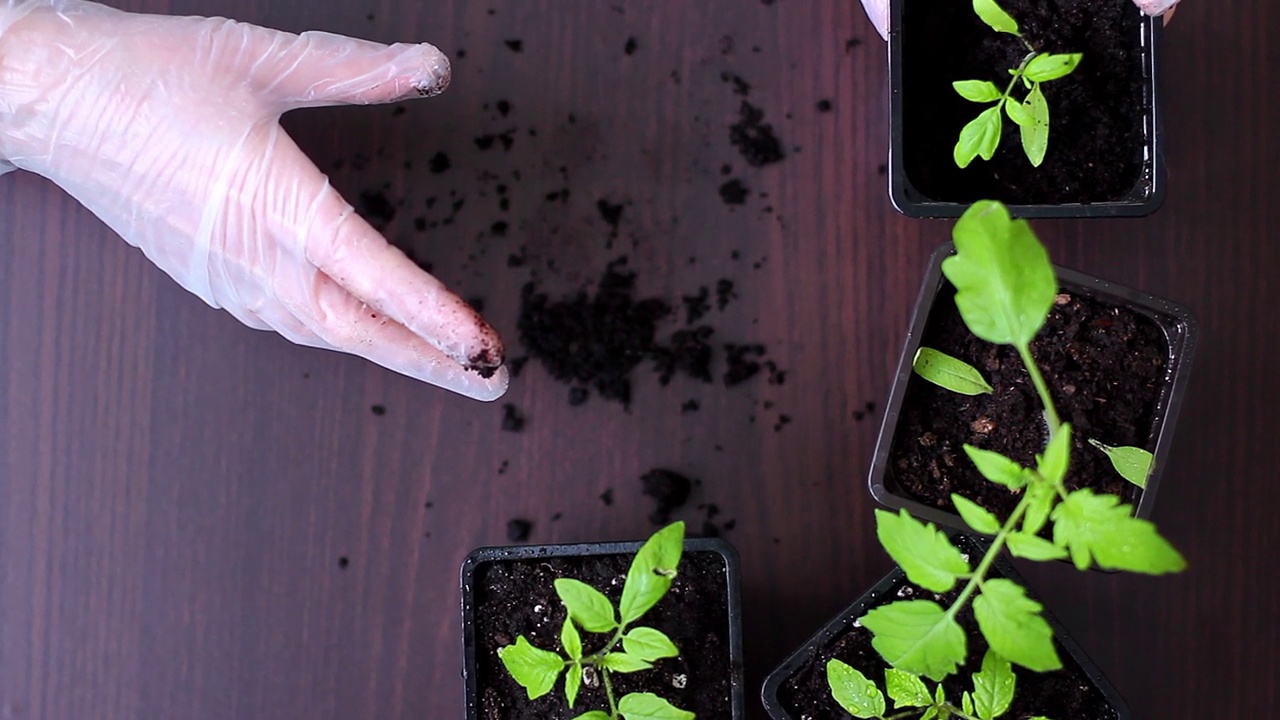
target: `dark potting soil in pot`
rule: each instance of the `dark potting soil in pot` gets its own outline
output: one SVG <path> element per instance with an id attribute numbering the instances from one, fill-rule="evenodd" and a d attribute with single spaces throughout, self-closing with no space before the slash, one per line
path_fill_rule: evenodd
<path id="1" fill-rule="evenodd" d="M 955 512 L 949 495 L 956 492 L 1007 519 L 1021 497 L 983 478 L 963 450 L 964 443 L 1004 454 L 1029 467 L 1047 442 L 1041 402 L 1015 349 L 978 340 L 965 326 L 955 305 L 955 287 L 945 282 L 927 321 L 922 344 L 965 361 L 980 371 L 996 392 L 972 397 L 951 392 L 911 374 L 888 463 L 898 487 L 923 504 Z M 1089 437 L 1111 446 L 1135 446 L 1154 451 L 1153 425 L 1167 371 L 1168 346 L 1159 325 L 1145 315 L 1067 290 L 1059 295 L 1044 327 L 1032 344 L 1032 352 L 1050 390 L 1061 419 L 1074 425 L 1067 485 L 1070 489 L 1088 487 L 1135 503 L 1140 491 L 1120 476 L 1103 453 L 1088 443 Z"/>
<path id="2" fill-rule="evenodd" d="M 1013 204 L 1089 203 L 1121 200 L 1137 186 L 1143 169 L 1144 121 L 1147 106 L 1140 46 L 1141 14 L 1130 0 L 1000 0 L 1000 4 L 1018 22 L 1023 35 L 1039 52 L 1084 54 L 1073 74 L 1041 85 L 1051 111 L 1048 150 L 1041 168 L 1034 168 L 1023 153 L 1018 127 L 1004 116 L 1003 137 L 992 161 L 977 159 L 964 171 L 953 162 L 953 150 L 962 128 L 988 106 L 970 102 L 957 95 L 951 82 L 972 79 L 993 81 L 1002 91 L 1010 81 L 1009 68 L 1017 68 L 1028 51 L 1018 37 L 993 31 L 976 16 L 971 3 L 952 0 L 904 0 L 903 35 L 903 138 L 906 175 L 918 191 L 934 201 L 959 202 L 994 199 Z M 1024 99 L 1026 88 L 1017 88 L 1013 97 Z"/>
<path id="3" fill-rule="evenodd" d="M 486 563 L 476 574 L 475 634 L 479 715 L 484 720 L 567 720 L 593 709 L 609 709 L 603 687 L 583 686 L 573 711 L 568 709 L 563 692 L 563 675 L 552 692 L 536 700 L 528 700 L 525 690 L 510 677 L 497 655 L 498 649 L 514 642 L 521 633 L 538 648 L 560 652 L 560 633 L 566 613 L 554 589 L 554 580 L 564 577 L 576 578 L 604 592 L 617 605 L 632 555 L 605 555 Z M 652 692 L 704 719 L 731 718 L 731 666 L 725 561 L 718 553 L 694 552 L 684 555 L 676 579 L 667 595 L 635 624 L 663 630 L 682 652 L 679 657 L 657 661 L 651 670 L 628 674 L 613 673 L 612 682 L 616 698 L 632 692 Z M 584 655 L 599 650 L 610 636 L 582 631 Z"/>
<path id="4" fill-rule="evenodd" d="M 826 675 L 826 664 L 832 658 L 837 658 L 858 670 L 883 689 L 884 672 L 888 665 L 873 647 L 871 631 L 855 623 L 823 647 L 778 689 L 778 699 L 794 717 L 809 720 L 844 720 L 850 716 L 832 699 Z M 1079 664 L 1059 645 L 1058 653 L 1064 667 L 1060 670 L 1039 674 L 1014 665 L 1013 670 L 1017 678 L 1014 701 L 1002 718 L 1017 720 L 1042 715 L 1059 720 L 1112 720 L 1116 717 L 1103 694 L 1095 687 Z M 973 690 L 972 674 L 979 671 L 988 646 L 980 633 L 970 603 L 956 616 L 967 637 L 967 662 L 942 682 L 947 698 L 958 705 L 963 692 Z M 911 585 L 904 578 L 884 596 L 885 603 L 899 599 L 932 599 L 945 608 L 958 596 L 960 589 L 944 594 L 936 594 Z M 937 684 L 926 678 L 927 684 L 931 689 Z"/>

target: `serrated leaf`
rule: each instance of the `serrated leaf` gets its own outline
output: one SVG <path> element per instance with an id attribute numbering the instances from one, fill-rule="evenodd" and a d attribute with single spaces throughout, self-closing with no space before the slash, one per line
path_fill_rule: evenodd
<path id="1" fill-rule="evenodd" d="M 904 571 L 911 582 L 933 592 L 946 592 L 953 587 L 957 578 L 970 572 L 970 567 L 960 551 L 931 523 L 927 525 L 915 519 L 904 508 L 897 514 L 877 509 L 875 513 L 877 524 L 877 535 L 883 547 Z"/>
<path id="2" fill-rule="evenodd" d="M 1033 123 L 1034 121 L 1032 117 L 1023 104 L 1011 98 L 1004 103 L 1004 108 L 1007 115 L 1014 123 L 1020 127 L 1024 127 Z"/>
<path id="3" fill-rule="evenodd" d="M 647 627 L 637 627 L 628 631 L 622 640 L 624 650 L 629 654 L 643 660 L 652 662 L 661 659 L 679 656 L 679 650 L 667 636 L 658 630 Z"/>
<path id="4" fill-rule="evenodd" d="M 1050 54 L 1046 53 L 1035 56 L 1028 64 L 1024 72 L 1026 78 L 1036 83 L 1056 80 L 1073 72 L 1082 58 L 1082 54 L 1078 53 L 1068 54 Z"/>
<path id="5" fill-rule="evenodd" d="M 1147 480 L 1150 474 L 1154 459 L 1153 454 L 1141 448 L 1128 446 L 1112 447 L 1090 438 L 1089 443 L 1106 454 L 1110 460 L 1114 468 L 1122 477 L 1138 487 L 1145 489 Z"/>
<path id="6" fill-rule="evenodd" d="M 1103 569 L 1129 571 L 1155 575 L 1181 571 L 1187 566 L 1184 558 L 1159 534 L 1151 522 L 1131 517 L 1131 506 L 1120 503 L 1119 498 L 1109 495 L 1098 495 L 1086 488 L 1074 491 L 1053 510 L 1054 543 L 1068 549 L 1077 568 L 1086 570 L 1093 561 Z"/>
<path id="7" fill-rule="evenodd" d="M 583 671 L 581 665 L 576 662 L 568 666 L 565 679 L 565 689 L 567 704 L 571 710 L 574 706 L 581 687 Z"/>
<path id="8" fill-rule="evenodd" d="M 1023 588 L 1009 579 L 987 579 L 982 586 L 982 592 L 973 602 L 974 613 L 983 634 L 992 649 L 1008 660 L 1038 672 L 1058 669 L 1062 666 L 1053 643 L 1052 629 L 1040 614 L 1042 607 L 1039 603 L 1027 597 Z"/>
<path id="9" fill-rule="evenodd" d="M 977 504 L 957 494 L 952 493 L 951 499 L 961 517 L 970 528 L 976 532 L 984 534 L 997 534 L 1002 526 L 996 516 Z"/>
<path id="10" fill-rule="evenodd" d="M 1043 325 L 1057 293 L 1057 282 L 1046 251 L 1025 220 L 1012 220 L 1006 207 L 996 201 L 979 201 L 967 210 L 954 228 L 953 237 L 957 252 L 942 262 L 942 271 L 957 290 L 955 302 L 966 325 L 977 337 L 992 343 L 1027 347 Z"/>
<path id="11" fill-rule="evenodd" d="M 676 575 L 678 565 L 683 553 L 685 527 L 683 522 L 675 522 L 660 530 L 648 539 L 638 552 L 629 569 L 619 605 L 621 623 L 625 626 L 638 619 L 658 602 L 668 591 Z"/>
<path id="12" fill-rule="evenodd" d="M 1019 30 L 1017 22 L 993 0 L 973 0 L 973 7 L 976 14 L 990 27 L 996 31 L 1015 35 L 1019 35 Z"/>
<path id="13" fill-rule="evenodd" d="M 919 347 L 913 360 L 913 371 L 925 380 L 956 393 L 969 396 L 994 393 L 994 389 L 989 385 L 978 370 L 964 361 L 928 347 Z"/>
<path id="14" fill-rule="evenodd" d="M 556 592 L 571 618 L 589 632 L 600 633 L 609 631 L 617 627 L 613 605 L 604 594 L 587 584 L 573 578 L 559 578 L 554 583 Z"/>
<path id="15" fill-rule="evenodd" d="M 977 80 L 953 81 L 953 87 L 960 96 L 969 101 L 981 103 L 992 102 L 998 100 L 1003 96 L 1001 92 L 992 82 Z"/>
<path id="16" fill-rule="evenodd" d="M 597 710 L 593 710 L 573 718 L 573 720 L 611 720 L 610 716 L 605 712 Z"/>
<path id="17" fill-rule="evenodd" d="M 1023 523 L 1023 532 L 1029 535 L 1037 535 L 1047 522 L 1057 496 L 1054 486 L 1046 482 L 1037 482 L 1030 485 L 1027 495 L 1029 505 Z"/>
<path id="18" fill-rule="evenodd" d="M 1006 541 L 1012 555 L 1018 557 L 1036 561 L 1056 560 L 1065 558 L 1069 555 L 1066 550 L 1049 541 L 1037 536 L 1019 532 L 1015 532 L 1007 536 Z"/>
<path id="19" fill-rule="evenodd" d="M 621 715 L 627 720 L 694 720 L 695 714 L 677 708 L 664 699 L 651 693 L 632 693 L 622 697 L 618 704 L 618 709 Z"/>
<path id="20" fill-rule="evenodd" d="M 935 602 L 922 600 L 896 602 L 873 609 L 861 618 L 861 623 L 874 634 L 873 646 L 888 663 L 899 670 L 941 681 L 947 675 L 953 673 L 966 654 L 966 637 L 958 623 Z"/>
<path id="21" fill-rule="evenodd" d="M 566 617 L 561 633 L 561 644 L 569 658 L 575 660 L 581 659 L 582 655 L 582 647 L 580 635 L 571 617 Z"/>
<path id="22" fill-rule="evenodd" d="M 974 710 L 982 720 L 993 720 L 1007 711 L 1014 697 L 1016 684 L 1016 677 L 1009 662 L 993 651 L 988 650 L 983 659 L 981 670 L 972 676 L 974 686 L 973 699 Z"/>
<path id="23" fill-rule="evenodd" d="M 988 480 L 1014 491 L 1021 489 L 1027 485 L 1027 478 L 1020 464 L 996 452 L 985 450 L 966 444 L 963 448 L 980 473 Z"/>
<path id="24" fill-rule="evenodd" d="M 498 655 L 504 666 L 516 682 L 525 688 L 529 699 L 536 699 L 546 694 L 552 690 L 561 671 L 565 665 L 565 661 L 555 653 L 535 647 L 523 636 L 519 636 L 515 644 L 498 649 Z"/>
<path id="25" fill-rule="evenodd" d="M 1071 425 L 1067 423 L 1060 426 L 1058 431 L 1049 442 L 1042 457 L 1038 460 L 1037 471 L 1041 477 L 1055 486 L 1061 486 L 1066 476 L 1069 466 L 1072 430 Z"/>
<path id="26" fill-rule="evenodd" d="M 896 709 L 907 707 L 926 707 L 932 703 L 929 691 L 920 678 L 916 675 L 890 668 L 885 671 L 886 690 L 889 696 L 893 701 Z"/>
<path id="27" fill-rule="evenodd" d="M 973 700 L 970 692 L 966 691 L 962 695 L 962 711 L 968 715 L 973 715 L 974 711 Z"/>
<path id="28" fill-rule="evenodd" d="M 1024 103 L 1024 107 L 1033 122 L 1020 126 L 1020 135 L 1024 152 L 1033 166 L 1038 167 L 1042 164 L 1046 153 L 1049 139 L 1050 121 L 1049 106 L 1039 84 L 1035 82 Z"/>
<path id="29" fill-rule="evenodd" d="M 985 110 L 963 128 L 953 152 L 953 159 L 959 168 L 967 168 L 974 158 L 981 156 L 985 160 L 990 160 L 997 149 L 1003 125 L 1000 107 L 998 105 Z"/>
<path id="30" fill-rule="evenodd" d="M 877 686 L 859 671 L 840 660 L 833 658 L 827 662 L 826 671 L 827 682 L 833 698 L 845 711 L 857 718 L 877 718 L 882 716 L 886 709 L 886 702 L 883 694 Z"/>
<path id="31" fill-rule="evenodd" d="M 920 720 L 933 720 L 938 717 L 938 710 L 935 706 L 930 706 L 921 717 Z"/>
<path id="32" fill-rule="evenodd" d="M 624 652 L 611 652 L 600 658 L 600 665 L 606 669 L 614 672 L 625 673 L 637 672 L 653 668 L 651 663 L 640 658 Z"/>

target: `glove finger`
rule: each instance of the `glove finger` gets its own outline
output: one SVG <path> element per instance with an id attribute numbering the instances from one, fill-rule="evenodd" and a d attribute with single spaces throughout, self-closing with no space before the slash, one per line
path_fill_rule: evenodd
<path id="1" fill-rule="evenodd" d="M 318 342 L 300 341 L 305 344 L 357 355 L 388 369 L 477 400 L 491 401 L 503 396 L 509 384 L 509 375 L 505 367 L 498 368 L 487 377 L 464 367 L 393 319 L 369 307 L 324 273 L 317 273 L 314 283 L 308 311 L 298 315 L 297 320 L 306 325 Z"/>
<path id="2" fill-rule="evenodd" d="M 889 20 L 889 0 L 862 0 L 863 7 L 869 19 L 881 37 L 887 39 Z"/>
<path id="3" fill-rule="evenodd" d="M 1165 13 L 1175 6 L 1179 0 L 1134 0 L 1135 4 L 1145 13 L 1151 16 L 1159 16 Z"/>
<path id="4" fill-rule="evenodd" d="M 450 62 L 440 50 L 429 44 L 402 44 L 386 45 L 323 32 L 309 32 L 297 35 L 240 24 L 239 29 L 252 34 L 245 42 L 246 52 L 252 55 L 249 76 L 259 98 L 281 112 L 298 108 L 350 104 L 362 105 L 393 102 L 413 98 L 434 96 L 444 91 L 451 78 Z"/>

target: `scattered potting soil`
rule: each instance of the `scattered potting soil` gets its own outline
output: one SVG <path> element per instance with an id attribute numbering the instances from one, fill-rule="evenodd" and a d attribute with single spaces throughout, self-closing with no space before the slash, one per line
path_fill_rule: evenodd
<path id="1" fill-rule="evenodd" d="M 523 46 L 523 42 L 519 39 L 509 39 L 504 41 L 504 44 L 512 51 L 518 53 L 522 52 Z"/>
<path id="2" fill-rule="evenodd" d="M 653 525 L 665 525 L 671 521 L 671 514 L 686 503 L 692 490 L 693 482 L 690 478 L 671 470 L 656 468 L 641 475 L 642 493 L 656 501 L 655 511 L 648 518 Z"/>
<path id="3" fill-rule="evenodd" d="M 602 591 L 617 606 L 631 555 L 609 555 L 580 557 L 545 557 L 529 560 L 488 562 L 477 568 L 475 575 L 475 652 L 478 717 L 508 720 L 568 720 L 591 710 L 609 708 L 601 682 L 584 683 L 572 711 L 565 702 L 562 680 L 554 691 L 536 700 L 528 700 L 526 691 L 510 678 L 496 652 L 522 635 L 535 647 L 558 652 L 565 611 L 554 589 L 554 580 L 570 576 Z M 731 664 L 725 563 L 719 554 L 708 552 L 685 553 L 670 591 L 638 623 L 664 631 L 680 650 L 680 657 L 658 660 L 650 671 L 611 675 L 616 698 L 634 692 L 651 692 L 704 719 L 731 718 Z M 585 655 L 601 650 L 610 635 L 581 632 Z"/>
<path id="4" fill-rule="evenodd" d="M 638 47 L 637 39 L 633 36 L 629 36 L 624 45 L 624 54 L 629 56 L 634 54 Z"/>
<path id="5" fill-rule="evenodd" d="M 818 111 L 822 113 L 830 112 L 833 108 L 832 102 L 828 99 L 819 100 L 816 106 Z"/>
<path id="6" fill-rule="evenodd" d="M 1040 400 L 1015 349 L 983 342 L 969 333 L 955 307 L 953 286 L 946 282 L 930 314 L 922 340 L 924 345 L 961 359 L 979 370 L 996 392 L 972 397 L 959 395 L 911 375 L 888 461 L 894 484 L 924 504 L 954 512 L 950 493 L 959 493 L 1007 519 L 1020 497 L 982 477 L 962 450 L 963 443 L 998 452 L 1026 465 L 1033 465 L 1035 453 L 1042 452 L 1047 437 Z M 1147 316 L 1067 290 L 1059 295 L 1043 329 L 1032 345 L 1032 353 L 1046 381 L 1062 421 L 1073 424 L 1072 449 L 1066 483 L 1069 489 L 1087 487 L 1134 502 L 1140 491 L 1115 472 L 1107 457 L 1087 443 L 1089 437 L 1111 446 L 1134 446 L 1154 450 L 1153 426 L 1167 371 L 1168 347 L 1159 326 Z"/>
<path id="7" fill-rule="evenodd" d="M 830 659 L 837 658 L 858 670 L 884 690 L 884 672 L 888 665 L 872 646 L 872 633 L 865 628 L 851 624 L 846 631 L 818 649 L 812 658 L 779 688 L 778 699 L 797 718 L 844 718 L 848 716 L 832 698 L 826 675 L 826 665 Z M 1002 718 L 1020 719 L 1041 715 L 1059 720 L 1113 720 L 1116 716 L 1103 695 L 1090 681 L 1082 667 L 1059 644 L 1058 653 L 1064 667 L 1057 671 L 1038 673 L 1013 665 L 1016 680 L 1014 700 Z M 988 646 L 978 629 L 970 601 L 956 617 L 967 637 L 968 661 L 942 682 L 947 699 L 957 702 L 963 693 L 973 691 L 972 674 L 980 670 L 982 659 Z M 866 610 L 899 599 L 933 600 L 946 609 L 959 593 L 959 587 L 948 594 L 936 594 L 906 583 L 905 578 L 882 596 L 884 602 L 871 604 Z M 931 690 L 937 684 L 926 678 L 926 683 Z"/>
<path id="8" fill-rule="evenodd" d="M 509 403 L 503 405 L 503 415 L 501 425 L 502 430 L 517 433 L 522 431 L 525 425 L 526 420 L 515 405 Z"/>
<path id="9" fill-rule="evenodd" d="M 775 133 L 772 125 L 764 122 L 764 112 L 744 99 L 740 106 L 738 122 L 730 126 L 729 136 L 731 144 L 736 147 L 745 161 L 752 167 L 761 167 L 781 161 L 785 158 L 781 143 Z"/>
<path id="10" fill-rule="evenodd" d="M 602 503 L 606 506 L 612 506 L 614 502 L 614 491 L 611 487 L 602 492 L 599 497 Z"/>
<path id="11" fill-rule="evenodd" d="M 338 559 L 338 567 L 341 569 L 346 569 L 349 565 L 349 558 L 343 556 Z"/>
<path id="12" fill-rule="evenodd" d="M 450 161 L 447 155 L 441 151 L 432 156 L 428 166 L 431 173 L 438 174 L 443 173 L 451 167 Z"/>
<path id="13" fill-rule="evenodd" d="M 749 194 L 749 190 L 740 179 L 735 178 L 722 184 L 719 189 L 719 194 L 724 204 L 732 206 L 745 204 L 747 198 Z"/>
<path id="14" fill-rule="evenodd" d="M 506 527 L 506 532 L 507 540 L 511 542 L 523 542 L 527 541 L 531 533 L 532 527 L 532 523 L 528 520 L 516 518 L 508 521 Z"/>
<path id="15" fill-rule="evenodd" d="M 396 216 L 397 212 L 394 205 L 380 189 L 362 192 L 359 199 L 358 213 L 377 230 L 384 230 Z"/>
<path id="16" fill-rule="evenodd" d="M 903 47 L 903 141 L 906 175 L 917 190 L 929 199 L 965 203 L 986 198 L 1012 203 L 1090 203 L 1123 199 L 1143 180 L 1144 117 L 1147 106 L 1140 49 L 1141 13 L 1130 0 L 1005 0 L 1000 4 L 1019 24 L 1023 37 L 1040 52 L 1084 54 L 1073 74 L 1041 85 L 1049 106 L 1051 121 L 1047 154 L 1041 168 L 1034 168 L 1023 153 L 1017 126 L 1005 118 L 1000 146 L 991 162 L 976 159 L 965 171 L 956 167 L 952 153 L 962 128 L 987 106 L 963 100 L 952 87 L 952 81 L 977 79 L 994 82 L 1002 90 L 1009 82 L 1008 68 L 1017 68 L 1028 51 L 1020 38 L 991 30 L 977 17 L 969 3 L 933 0 L 908 3 L 903 21 L 908 40 Z M 1020 87 L 1013 94 L 1021 100 L 1027 91 Z M 949 59 L 939 66 L 937 57 Z"/>
<path id="17" fill-rule="evenodd" d="M 379 404 L 371 405 L 371 410 L 372 414 L 379 417 L 383 416 L 387 413 L 385 406 Z"/>

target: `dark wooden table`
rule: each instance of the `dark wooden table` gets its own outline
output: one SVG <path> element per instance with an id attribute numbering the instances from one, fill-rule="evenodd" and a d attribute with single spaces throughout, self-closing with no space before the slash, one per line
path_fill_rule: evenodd
<path id="1" fill-rule="evenodd" d="M 665 388 L 642 369 L 630 411 L 598 399 L 571 408 L 566 389 L 531 362 L 505 398 L 528 418 L 522 433 L 500 431 L 503 408 L 447 395 L 350 357 L 301 348 L 245 328 L 181 290 L 52 184 L 25 173 L 0 178 L 0 719 L 458 718 L 462 707 L 458 564 L 472 547 L 503 543 L 509 518 L 531 519 L 533 543 L 639 538 L 652 530 L 638 475 L 661 465 L 703 480 L 683 518 L 702 519 L 697 503 L 715 503 L 743 560 L 748 687 L 752 702 L 767 670 L 890 567 L 875 542 L 866 480 L 880 409 L 858 421 L 868 402 L 883 404 L 927 254 L 949 235 L 949 223 L 905 220 L 890 208 L 880 168 L 887 156 L 885 51 L 854 0 L 795 2 L 300 2 L 134 0 L 127 9 L 223 15 L 291 30 L 322 29 L 387 41 L 429 39 L 459 58 L 450 92 L 396 115 L 391 108 L 315 110 L 285 118 L 289 130 L 350 198 L 377 191 L 401 205 L 385 231 L 465 296 L 478 297 L 519 356 L 515 326 L 520 290 L 535 265 L 545 287 L 563 292 L 596 279 L 609 259 L 628 254 L 642 294 L 673 299 L 727 277 L 738 297 L 710 318 L 724 342 L 761 342 L 788 377 L 780 387 L 757 379 L 735 388 L 677 380 Z M 1280 175 L 1280 5 L 1246 0 L 1189 0 L 1169 30 L 1164 81 L 1170 194 L 1163 210 L 1147 220 L 1038 223 L 1057 261 L 1190 305 L 1202 322 L 1202 346 L 1154 518 L 1192 564 L 1177 578 L 1080 576 L 1064 565 L 1027 568 L 1029 581 L 1142 717 L 1272 717 L 1280 699 L 1280 587 L 1275 564 L 1280 378 L 1275 307 Z M 727 139 L 742 98 L 721 74 L 739 75 L 786 145 L 787 159 L 768 168 L 748 168 Z M 616 240 L 595 208 L 598 200 L 626 203 Z M 752 191 L 744 206 L 726 206 L 717 188 L 737 177 Z M 480 150 L 474 138 L 510 130 L 513 146 Z M 463 198 L 454 222 L 419 233 L 413 220 L 439 221 Z M 443 150 L 452 167 L 432 174 L 428 160 Z M 496 184 L 509 185 L 510 211 L 500 212 Z M 544 197 L 567 186 L 568 202 Z M 523 246 L 528 263 L 507 267 Z"/>

